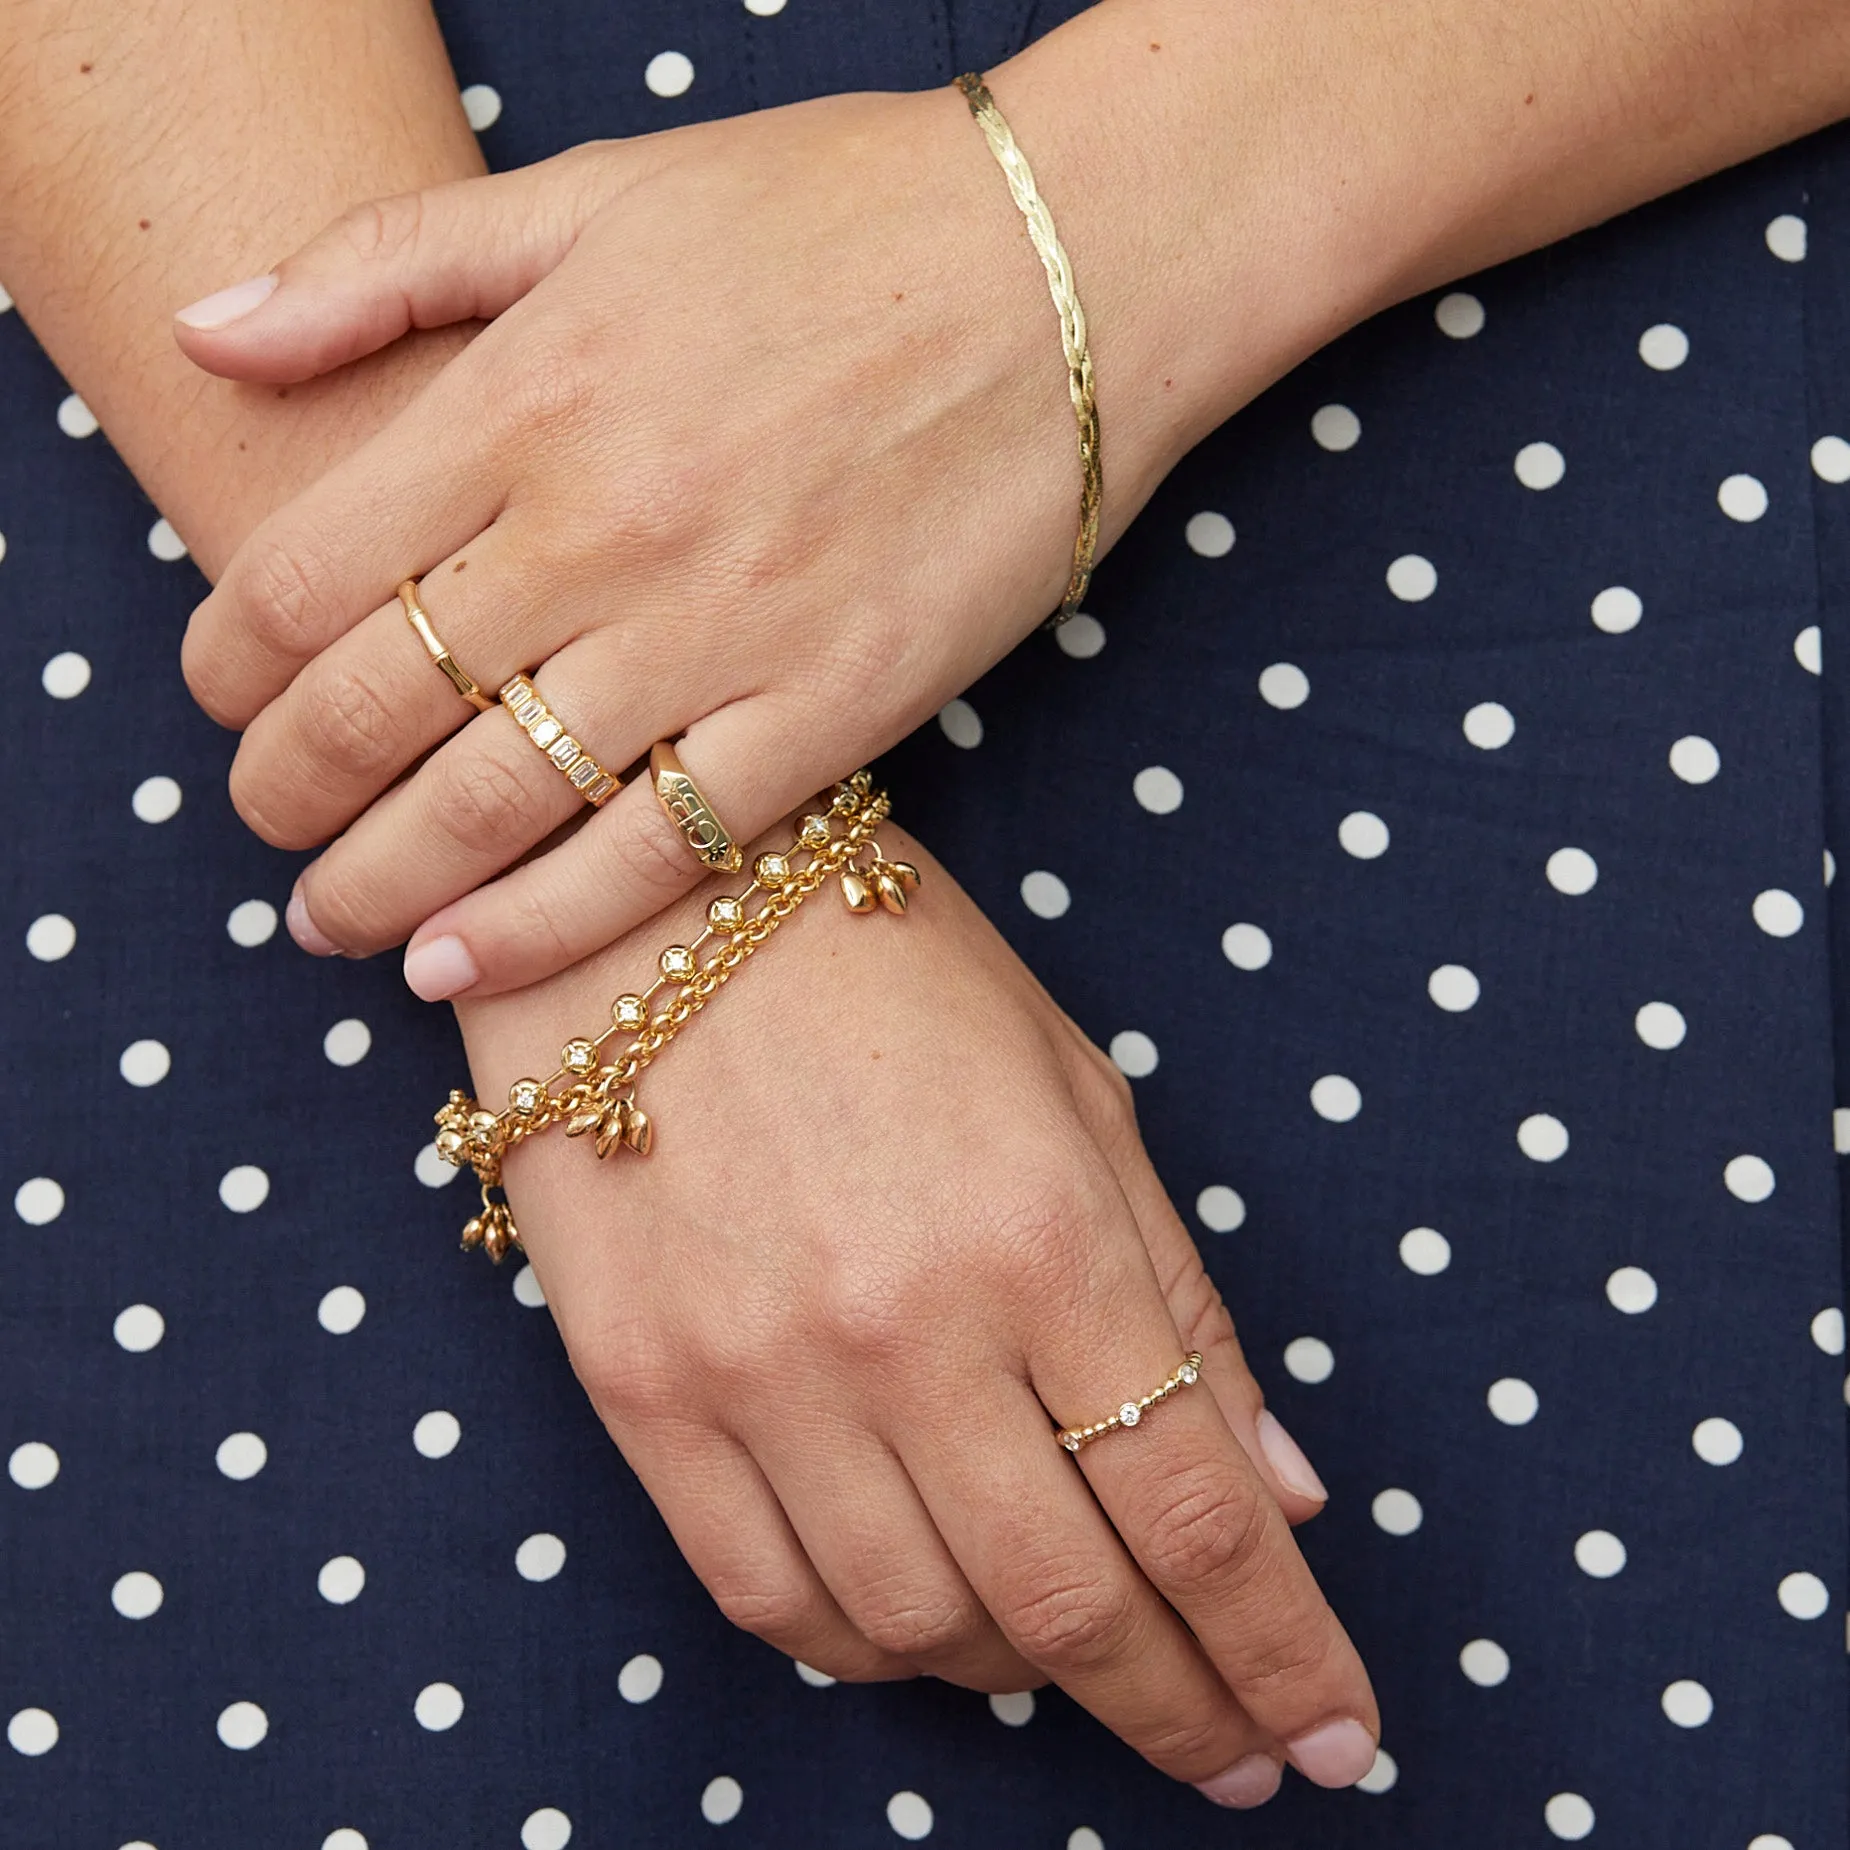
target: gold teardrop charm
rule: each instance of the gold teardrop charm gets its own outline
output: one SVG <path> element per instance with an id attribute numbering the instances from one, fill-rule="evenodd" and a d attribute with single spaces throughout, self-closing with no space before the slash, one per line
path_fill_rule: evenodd
<path id="1" fill-rule="evenodd" d="M 886 864 L 882 863 L 877 869 L 875 875 L 875 885 L 880 904 L 893 914 L 902 915 L 906 912 L 908 904 L 907 889 L 901 880 L 896 877 Z"/>
<path id="2" fill-rule="evenodd" d="M 647 1156 L 652 1148 L 653 1134 L 652 1122 L 644 1111 L 632 1107 L 624 1133 L 624 1142 L 640 1156 Z"/>
<path id="3" fill-rule="evenodd" d="M 865 914 L 873 910 L 878 901 L 864 876 L 853 867 L 844 870 L 839 877 L 842 895 L 852 913 Z"/>
<path id="4" fill-rule="evenodd" d="M 907 862 L 887 863 L 889 872 L 910 892 L 917 889 L 921 883 L 922 877 L 916 867 Z"/>

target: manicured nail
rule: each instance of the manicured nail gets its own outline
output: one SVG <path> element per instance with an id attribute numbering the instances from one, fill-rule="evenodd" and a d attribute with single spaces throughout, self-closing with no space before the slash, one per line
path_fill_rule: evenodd
<path id="1" fill-rule="evenodd" d="M 409 987 L 424 1000 L 438 1001 L 452 997 L 472 987 L 479 979 L 479 971 L 465 943 L 459 937 L 444 935 L 408 948 L 404 961 L 404 977 Z"/>
<path id="2" fill-rule="evenodd" d="M 1305 1455 L 1274 1415 L 1267 1409 L 1260 1414 L 1257 1427 L 1261 1447 L 1273 1471 L 1286 1486 L 1300 1495 L 1324 1502 L 1329 1495 L 1326 1488 Z"/>
<path id="3" fill-rule="evenodd" d="M 313 955 L 320 957 L 335 955 L 338 948 L 315 924 L 309 913 L 299 884 L 292 893 L 286 912 L 287 927 L 294 941 L 303 949 Z"/>
<path id="4" fill-rule="evenodd" d="M 1376 1744 L 1358 1721 L 1346 1719 L 1325 1724 L 1287 1744 L 1287 1754 L 1301 1773 L 1320 1786 L 1335 1788 L 1352 1786 L 1369 1771 L 1376 1759 Z"/>
<path id="5" fill-rule="evenodd" d="M 264 302 L 277 287 L 279 278 L 273 273 L 243 281 L 211 294 L 177 311 L 174 318 L 197 331 L 217 331 L 244 317 Z"/>
<path id="6" fill-rule="evenodd" d="M 1247 1809 L 1259 1806 L 1274 1796 L 1281 1782 L 1282 1768 L 1269 1755 L 1253 1752 L 1214 1778 L 1197 1783 L 1196 1789 L 1216 1804 L 1227 1808 Z"/>

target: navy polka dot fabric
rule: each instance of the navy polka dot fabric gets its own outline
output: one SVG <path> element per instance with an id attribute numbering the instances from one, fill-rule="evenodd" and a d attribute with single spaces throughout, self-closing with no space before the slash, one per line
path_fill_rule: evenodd
<path id="1" fill-rule="evenodd" d="M 189 704 L 176 659 L 197 573 L 16 317 L 0 315 L 0 605 L 21 671 L 0 740 L 11 798 L 3 976 L 12 1258 L 0 1304 L 2 1839 L 25 1850 L 551 1850 L 707 1844 L 1129 1850 L 1184 1842 L 1363 1850 L 1582 1842 L 1619 1850 L 1842 1850 L 1846 1799 L 1844 1239 L 1835 1151 L 1850 1150 L 1850 934 L 1830 887 L 1850 789 L 1850 707 L 1829 671 L 1850 622 L 1850 132 L 1832 132 L 1377 319 L 1307 363 L 1185 458 L 1095 575 L 1085 615 L 1032 639 L 888 760 L 899 808 L 1132 1080 L 1147 1141 L 1233 1309 L 1256 1374 L 1333 1493 L 1301 1541 L 1377 1681 L 1384 1750 L 1357 1791 L 1285 1790 L 1238 1817 L 1159 1777 L 1053 1689 L 989 1698 L 943 1685 L 835 1686 L 722 1621 L 579 1393 L 532 1276 L 461 1261 L 424 1110 L 462 1071 L 452 1023 L 404 990 L 393 960 L 313 962 L 277 930 L 296 865 L 241 830 L 224 795 L 231 742 Z M 1077 8 L 965 0 L 846 10 L 805 0 L 633 0 L 619 8 L 455 0 L 441 9 L 470 117 L 498 167 L 570 145 L 852 88 L 916 88 L 994 64 Z"/>

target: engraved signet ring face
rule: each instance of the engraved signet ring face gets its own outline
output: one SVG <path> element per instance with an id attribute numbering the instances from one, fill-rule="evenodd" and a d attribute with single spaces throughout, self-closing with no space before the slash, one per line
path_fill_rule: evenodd
<path id="1" fill-rule="evenodd" d="M 667 815 L 702 865 L 716 871 L 735 871 L 742 866 L 742 852 L 680 763 L 673 746 L 664 740 L 651 748 L 650 773 L 655 792 Z"/>

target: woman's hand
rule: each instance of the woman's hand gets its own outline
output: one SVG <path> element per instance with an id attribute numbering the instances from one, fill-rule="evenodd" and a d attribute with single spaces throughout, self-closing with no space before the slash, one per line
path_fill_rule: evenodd
<path id="1" fill-rule="evenodd" d="M 1157 1766 L 1233 1805 L 1269 1798 L 1285 1756 L 1322 1785 L 1350 1784 L 1372 1765 L 1379 1720 L 1365 1671 L 1294 1544 L 1289 1525 L 1322 1507 L 1323 1486 L 1269 1413 L 1222 1305 L 1140 1145 L 1125 1082 L 1052 1001 L 946 875 L 891 828 L 882 843 L 925 866 L 925 883 L 905 920 L 852 917 L 826 886 L 648 1072 L 642 1091 L 657 1137 L 647 1162 L 547 1133 L 510 1154 L 507 1181 L 525 1244 L 582 1383 L 695 1569 L 731 1618 L 808 1664 L 845 1679 L 932 1673 L 985 1690 L 1019 1689 L 1051 1677 Z M 686 902 L 639 934 L 539 989 L 459 1006 L 482 1097 L 493 1099 L 629 986 L 699 907 Z M 1203 1381 L 1069 1457 L 1049 1422 L 1088 1423 L 1162 1382 L 1190 1348 L 1204 1353 Z"/>

